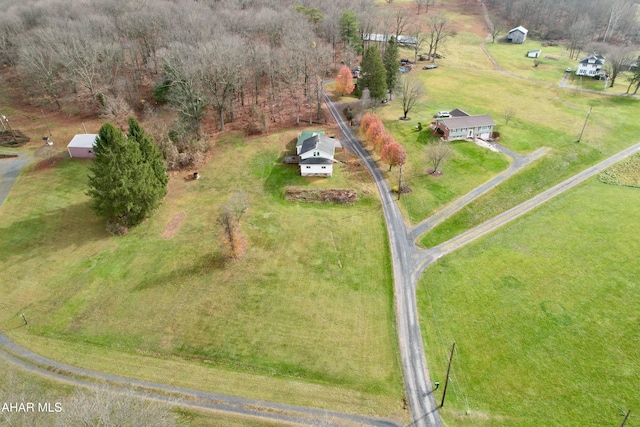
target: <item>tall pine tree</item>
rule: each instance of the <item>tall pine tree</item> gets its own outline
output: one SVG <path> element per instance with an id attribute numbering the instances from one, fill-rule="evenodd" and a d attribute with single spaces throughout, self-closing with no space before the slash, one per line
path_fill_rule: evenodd
<path id="1" fill-rule="evenodd" d="M 159 196 L 161 199 L 166 193 L 166 188 L 168 181 L 168 177 L 164 160 L 162 154 L 158 148 L 154 143 L 152 138 L 144 132 L 138 121 L 133 117 L 129 117 L 129 125 L 128 138 L 132 139 L 138 143 L 144 161 L 150 165 L 157 180 L 156 185 Z"/>
<path id="2" fill-rule="evenodd" d="M 152 211 L 158 207 L 161 199 L 166 193 L 167 178 L 163 171 L 164 163 L 158 163 L 159 158 L 155 156 L 153 143 L 144 133 L 136 121 L 130 129 L 130 137 L 126 137 L 122 132 L 109 123 L 105 123 L 100 130 L 94 147 L 95 157 L 90 170 L 88 195 L 93 198 L 92 209 L 100 216 L 106 219 L 109 228 L 120 233 L 125 232 L 129 227 L 137 225 L 150 215 Z"/>
<path id="3" fill-rule="evenodd" d="M 387 94 L 386 73 L 384 65 L 380 56 L 379 50 L 374 46 L 370 46 L 366 50 L 363 56 L 362 65 L 362 76 L 359 82 L 359 89 L 360 91 L 368 87 L 371 98 L 380 101 L 386 98 Z"/>
<path id="4" fill-rule="evenodd" d="M 390 100 L 393 93 L 398 86 L 399 74 L 398 56 L 399 52 L 398 44 L 394 36 L 391 36 L 387 44 L 383 59 L 384 66 L 386 73 L 386 83 Z"/>

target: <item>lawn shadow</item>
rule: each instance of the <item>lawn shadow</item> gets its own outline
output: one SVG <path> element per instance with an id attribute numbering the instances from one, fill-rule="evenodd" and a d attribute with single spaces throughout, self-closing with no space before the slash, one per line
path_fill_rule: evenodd
<path id="1" fill-rule="evenodd" d="M 190 264 L 166 273 L 147 275 L 145 279 L 137 284 L 132 291 L 141 291 L 159 286 L 170 285 L 180 282 L 183 282 L 190 277 L 201 276 L 208 273 L 213 270 L 219 270 L 224 269 L 227 265 L 234 261 L 226 259 L 221 253 L 209 253 L 193 258 Z"/>
<path id="2" fill-rule="evenodd" d="M 268 176 L 265 178 L 263 186 L 264 190 L 274 196 L 282 198 L 284 195 L 285 188 L 290 185 L 301 186 L 308 186 L 310 182 L 299 175 L 299 166 L 296 164 L 289 164 L 279 163 L 273 165 Z"/>
<path id="3" fill-rule="evenodd" d="M 72 247 L 79 247 L 93 241 L 102 240 L 110 236 L 106 230 L 102 221 L 92 211 L 90 207 L 90 200 L 43 213 L 37 216 L 33 215 L 24 219 L 14 222 L 2 224 L 0 228 L 0 234 L 4 236 L 0 241 L 0 259 L 5 256 L 10 256 L 14 262 L 30 259 L 36 256 L 45 256 L 49 253 L 56 253 Z"/>

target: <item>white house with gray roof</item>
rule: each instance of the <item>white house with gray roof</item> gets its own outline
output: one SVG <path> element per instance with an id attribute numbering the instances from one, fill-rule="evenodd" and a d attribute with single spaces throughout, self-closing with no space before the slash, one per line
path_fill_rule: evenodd
<path id="1" fill-rule="evenodd" d="M 296 150 L 299 157 L 300 172 L 302 176 L 323 176 L 328 177 L 332 175 L 336 142 L 333 138 L 326 137 L 322 131 L 316 132 L 311 132 L 307 131 L 301 133 L 296 146 Z"/>
<path id="2" fill-rule="evenodd" d="M 578 67 L 576 71 L 576 75 L 581 76 L 597 77 L 601 74 L 605 61 L 605 57 L 601 55 L 596 54 L 592 54 L 580 60 Z"/>

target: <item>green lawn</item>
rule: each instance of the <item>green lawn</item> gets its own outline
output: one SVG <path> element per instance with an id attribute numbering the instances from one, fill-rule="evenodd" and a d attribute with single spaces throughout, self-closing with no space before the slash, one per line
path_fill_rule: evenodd
<path id="1" fill-rule="evenodd" d="M 420 315 L 432 379 L 442 383 L 451 344 L 456 341 L 457 350 L 453 363 L 452 378 L 443 415 L 449 424 L 459 426 L 618 425 L 621 421 L 618 408 L 628 409 L 640 406 L 637 384 L 640 365 L 638 317 L 640 266 L 634 259 L 640 251 L 640 226 L 636 220 L 640 194 L 638 189 L 608 185 L 592 179 L 584 184 L 485 238 L 446 257 L 428 269 L 420 282 L 418 293 Z"/>
<path id="2" fill-rule="evenodd" d="M 178 358 L 182 372 L 197 368 L 198 375 L 184 375 L 171 379 L 174 383 L 210 390 L 347 411 L 402 418 L 402 379 L 397 360 L 396 334 L 393 324 L 392 283 L 386 232 L 373 185 L 362 167 L 337 167 L 332 179 L 298 177 L 296 167 L 279 162 L 297 135 L 298 129 L 249 140 L 231 132 L 218 141 L 211 159 L 199 171 L 202 179 L 194 182 L 185 181 L 180 173 L 172 177 L 166 199 L 152 218 L 122 237 L 110 237 L 89 208 L 89 199 L 85 195 L 89 162 L 67 159 L 52 169 L 25 171 L 0 212 L 0 290 L 3 294 L 0 328 L 14 327 L 21 312 L 30 320 L 29 328 L 10 332 L 17 341 L 66 361 L 100 370 L 162 381 L 167 372 L 154 367 L 165 358 Z M 225 264 L 219 256 L 215 218 L 218 207 L 237 190 L 245 190 L 252 205 L 242 219 L 242 230 L 250 246 L 244 258 Z M 284 202 L 284 186 L 357 189 L 360 198 L 353 207 Z M 185 216 L 172 238 L 161 237 L 172 218 Z M 106 352 L 113 355 L 107 360 L 89 355 Z M 141 355 L 158 358 L 141 363 Z M 149 367 L 137 371 L 136 364 Z"/>

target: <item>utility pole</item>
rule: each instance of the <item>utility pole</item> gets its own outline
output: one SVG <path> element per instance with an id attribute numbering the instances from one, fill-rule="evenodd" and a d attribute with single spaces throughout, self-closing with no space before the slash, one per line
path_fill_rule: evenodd
<path id="1" fill-rule="evenodd" d="M 443 390 L 443 394 L 441 402 L 440 407 L 443 407 L 444 405 L 445 398 L 448 384 L 449 380 L 450 369 L 452 364 L 452 360 L 455 348 L 455 342 L 454 342 L 451 349 L 449 362 L 446 376 L 445 381 L 444 389 Z"/>
<path id="2" fill-rule="evenodd" d="M 399 168 L 399 175 L 398 194 L 398 199 L 399 201 L 402 193 L 402 165 L 400 165 Z"/>
<path id="3" fill-rule="evenodd" d="M 584 124 L 580 133 L 579 137 L 577 141 L 578 143 L 580 142 L 587 124 L 587 122 L 591 113 L 593 107 L 590 107 L 590 108 L 586 116 Z"/>
<path id="4" fill-rule="evenodd" d="M 42 116 L 45 123 L 47 129 L 49 133 L 49 137 L 52 137 L 51 129 L 50 129 L 45 117 L 43 109 L 41 109 Z"/>

